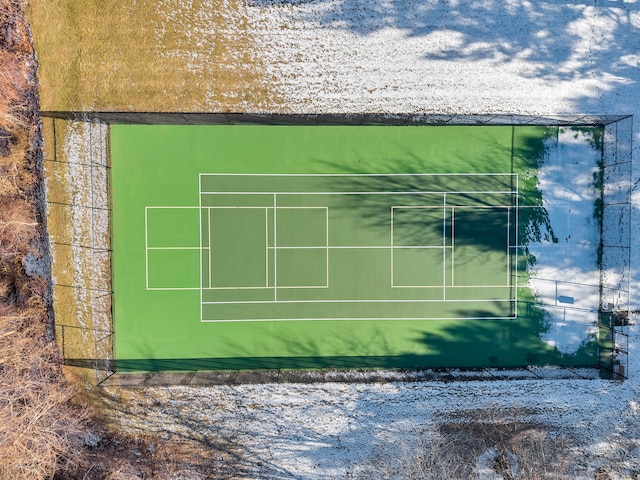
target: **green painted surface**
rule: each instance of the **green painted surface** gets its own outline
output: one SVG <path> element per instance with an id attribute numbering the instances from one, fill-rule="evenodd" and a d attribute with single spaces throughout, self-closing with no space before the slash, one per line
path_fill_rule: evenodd
<path id="1" fill-rule="evenodd" d="M 376 127 L 234 126 L 111 126 L 115 354 L 121 369 L 192 369 L 362 367 L 513 367 L 536 364 L 594 365 L 596 345 L 588 344 L 577 355 L 563 356 L 539 339 L 544 326 L 543 314 L 526 288 L 519 287 L 517 313 L 514 306 L 516 273 L 525 274 L 526 258 L 516 256 L 516 231 L 522 245 L 545 217 L 537 208 L 519 217 L 517 228 L 513 205 L 542 205 L 535 175 L 545 138 L 553 138 L 554 130 L 536 127 Z M 510 194 L 518 185 L 519 197 Z"/>

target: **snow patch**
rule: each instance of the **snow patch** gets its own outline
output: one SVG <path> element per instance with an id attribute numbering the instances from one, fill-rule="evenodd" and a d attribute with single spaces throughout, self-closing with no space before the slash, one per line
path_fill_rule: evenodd
<path id="1" fill-rule="evenodd" d="M 538 187 L 542 194 L 543 206 L 547 214 L 553 234 L 558 243 L 544 242 L 531 242 L 528 250 L 537 259 L 530 281 L 530 286 L 538 299 L 543 303 L 549 327 L 541 336 L 546 343 L 556 347 L 562 354 L 573 354 L 597 332 L 598 312 L 600 299 L 599 282 L 600 271 L 596 260 L 599 241 L 599 226 L 593 213 L 598 193 L 594 185 L 594 176 L 598 171 L 599 151 L 592 146 L 593 138 L 584 132 L 566 128 L 560 130 L 557 138 L 547 142 L 547 153 L 540 171 Z"/>

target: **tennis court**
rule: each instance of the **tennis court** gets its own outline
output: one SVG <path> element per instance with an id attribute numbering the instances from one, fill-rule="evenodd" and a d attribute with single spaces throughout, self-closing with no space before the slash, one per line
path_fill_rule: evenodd
<path id="1" fill-rule="evenodd" d="M 516 257 L 517 174 L 450 175 L 446 174 L 388 175 L 265 175 L 200 174 L 200 206 L 194 207 L 148 206 L 145 211 L 147 290 L 199 289 L 202 322 L 301 320 L 420 320 L 450 318 L 515 318 L 517 266 Z M 461 317 L 451 306 L 463 302 L 484 312 L 483 317 Z M 176 277 L 174 265 L 185 264 L 185 277 Z M 363 210 L 376 219 L 375 223 L 360 219 Z M 474 186 L 474 190 L 457 191 L 458 186 Z M 479 222 L 488 228 L 477 229 Z"/>
<path id="2" fill-rule="evenodd" d="M 558 353 L 540 340 L 543 316 L 526 285 L 527 263 L 523 249 L 534 224 L 544 220 L 535 183 L 535 167 L 553 130 L 539 127 L 343 127 L 227 125 L 223 126 L 111 125 L 115 355 L 120 369 L 194 369 L 434 367 L 518 366 L 558 361 Z M 592 362 L 592 345 L 568 361 L 577 364 Z"/>

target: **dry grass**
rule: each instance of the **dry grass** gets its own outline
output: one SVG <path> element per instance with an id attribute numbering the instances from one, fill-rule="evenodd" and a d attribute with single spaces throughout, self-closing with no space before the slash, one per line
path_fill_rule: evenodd
<path id="1" fill-rule="evenodd" d="M 256 36 L 258 26 L 252 25 L 245 0 L 215 0 L 191 2 L 180 0 L 151 1 L 115 0 L 95 1 L 91 0 L 31 0 L 29 9 L 40 66 L 41 100 L 43 110 L 100 111 L 263 111 L 283 107 L 273 86 L 276 82 L 265 73 Z"/>
<path id="2" fill-rule="evenodd" d="M 191 479 L 220 478 L 218 466 L 207 452 L 192 452 L 189 445 L 164 444 L 156 439 L 129 435 L 110 430 L 98 420 L 97 403 L 87 399 L 100 393 L 87 391 L 82 378 L 62 373 L 60 353 L 54 336 L 51 281 L 49 269 L 43 186 L 41 139 L 39 127 L 35 62 L 25 17 L 26 0 L 0 0 L 0 145 L 0 479 L 25 479 L 86 480 L 152 478 L 166 479 L 175 478 Z M 34 261 L 38 268 L 29 268 Z"/>
<path id="3" fill-rule="evenodd" d="M 0 125 L 0 478 L 37 479 L 51 477 L 55 472 L 61 459 L 70 459 L 71 438 L 79 432 L 83 421 L 83 413 L 69 403 L 74 391 L 61 377 L 57 349 L 48 332 L 48 321 L 50 312 L 49 287 L 46 277 L 26 275 L 24 261 L 26 254 L 38 259 L 44 255 L 42 215 L 37 206 L 40 186 L 36 173 L 38 153 L 34 148 L 37 131 L 35 121 L 35 86 L 33 72 L 32 52 L 23 15 L 23 2 L 5 0 L 0 5 Z"/>

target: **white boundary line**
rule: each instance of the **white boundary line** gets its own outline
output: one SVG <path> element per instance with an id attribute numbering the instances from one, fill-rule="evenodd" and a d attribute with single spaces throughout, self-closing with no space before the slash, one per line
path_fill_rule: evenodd
<path id="1" fill-rule="evenodd" d="M 268 207 L 264 207 L 265 211 L 265 287 L 269 289 L 269 231 L 268 224 L 269 226 L 268 211 L 269 213 Z"/>
<path id="2" fill-rule="evenodd" d="M 270 191 L 258 192 L 249 192 L 229 191 L 222 192 L 218 191 L 214 192 L 201 192 L 201 195 L 252 195 L 256 196 L 263 195 L 269 195 L 272 193 L 279 195 L 428 195 L 440 195 L 447 193 L 457 195 L 481 194 L 486 195 L 505 195 L 517 193 L 510 190 L 482 191 L 445 191 L 416 191 L 406 192 L 390 191 L 386 192 L 374 191 L 350 192 L 337 191 L 329 192 L 300 192 L 280 191 L 274 192 Z M 308 208 L 306 207 L 277 207 L 280 208 Z M 230 208 L 244 208 L 242 207 L 227 207 Z M 257 208 L 255 207 L 244 207 L 247 208 Z"/>
<path id="3" fill-rule="evenodd" d="M 395 246 L 383 245 L 361 246 L 328 246 L 327 249 L 387 249 L 387 250 L 392 248 L 397 250 L 402 249 L 442 249 L 442 246 Z M 269 249 L 287 250 L 304 249 L 325 249 L 325 245 L 320 245 L 318 246 L 302 246 L 280 247 L 282 246 L 274 247 L 270 246 Z M 446 246 L 445 248 L 450 249 L 450 246 Z"/>
<path id="4" fill-rule="evenodd" d="M 424 177 L 433 176 L 477 176 L 482 177 L 497 176 L 516 176 L 519 174 L 509 173 L 494 173 L 489 172 L 485 173 L 409 173 L 405 174 L 399 173 L 384 173 L 362 174 L 315 174 L 311 173 L 301 174 L 273 174 L 269 173 L 261 174 L 239 173 L 200 173 L 199 176 L 233 176 L 256 177 L 336 177 L 370 177 L 374 176 L 379 177 L 390 177 L 402 176 L 413 177 L 420 176 Z"/>
<path id="5" fill-rule="evenodd" d="M 510 283 L 510 273 L 511 259 L 510 261 L 511 254 L 510 247 L 511 225 L 511 210 L 509 207 L 507 210 L 507 237 L 506 241 L 507 247 L 507 260 L 506 264 L 507 266 L 506 271 L 507 283 Z"/>
<path id="6" fill-rule="evenodd" d="M 452 245 L 451 260 L 451 287 L 455 287 L 455 206 L 451 206 L 451 241 Z"/>
<path id="7" fill-rule="evenodd" d="M 392 289 L 394 286 L 394 208 L 392 205 L 390 208 L 390 256 L 390 283 Z"/>
<path id="8" fill-rule="evenodd" d="M 325 283 L 328 289 L 329 287 L 329 209 L 330 208 L 326 207 L 325 214 L 325 218 L 326 222 L 325 227 L 325 233 L 326 255 L 326 270 L 325 275 L 326 275 L 325 279 L 326 279 Z"/>
<path id="9" fill-rule="evenodd" d="M 207 230 L 209 250 L 208 261 L 208 283 L 210 288 L 213 284 L 213 256 L 216 249 L 213 244 L 213 226 L 212 211 L 209 207 L 205 207 L 207 212 Z"/>
<path id="10" fill-rule="evenodd" d="M 446 253 L 446 224 L 447 202 L 447 195 L 446 191 L 443 195 L 443 206 L 442 204 L 443 212 L 443 226 L 442 233 L 443 249 L 442 253 L 443 257 L 442 261 L 443 263 L 443 279 L 442 277 L 443 300 L 446 300 Z"/>
<path id="11" fill-rule="evenodd" d="M 419 303 L 449 303 L 448 301 L 440 299 L 413 299 L 409 300 L 401 299 L 357 299 L 353 300 L 279 300 L 276 302 L 267 300 L 251 301 L 231 301 L 209 302 L 202 302 L 206 305 L 231 305 L 235 304 L 239 305 L 250 304 L 271 304 L 276 303 L 280 304 L 323 303 L 408 303 L 412 304 Z M 480 303 L 499 302 L 503 302 L 507 303 L 512 301 L 512 299 L 505 299 L 499 298 L 497 299 L 465 299 L 455 300 L 456 303 L 467 303 L 476 302 Z"/>
<path id="12" fill-rule="evenodd" d="M 145 229 L 144 233 L 145 237 L 145 269 L 146 289 L 149 290 L 149 274 L 148 243 L 148 208 L 150 207 L 145 207 L 144 218 L 144 223 Z"/>
<path id="13" fill-rule="evenodd" d="M 196 206 L 146 206 L 145 209 L 197 209 L 200 207 Z"/>
<path id="14" fill-rule="evenodd" d="M 516 182 L 515 205 L 515 242 L 516 246 L 515 255 L 515 259 L 516 263 L 515 268 L 515 291 L 513 296 L 515 297 L 515 304 L 514 315 L 517 319 L 518 315 L 518 292 L 519 288 L 518 283 L 518 255 L 519 235 L 519 177 L 517 174 L 515 178 Z"/>
<path id="15" fill-rule="evenodd" d="M 231 286 L 229 287 L 205 287 L 204 290 L 258 290 L 271 289 L 274 287 L 252 286 L 254 287 L 238 286 Z M 507 284 L 505 285 L 475 285 L 453 286 L 448 286 L 447 288 L 461 289 L 468 288 L 472 288 L 476 289 L 481 288 L 510 288 L 514 285 Z M 327 288 L 326 286 L 279 286 L 278 289 L 310 289 Z M 407 286 L 396 286 L 392 288 L 421 288 L 425 289 L 432 288 L 442 288 L 442 285 L 423 286 L 425 285 L 411 285 Z M 437 300 L 441 302 L 441 299 Z"/>
<path id="16" fill-rule="evenodd" d="M 377 317 L 373 318 L 345 317 L 321 318 L 275 318 L 253 319 L 235 319 L 213 320 L 202 320 L 202 323 L 253 322 L 280 321 L 367 321 L 428 321 L 451 320 L 514 320 L 514 317 L 506 316 L 492 316 L 490 317 Z"/>
<path id="17" fill-rule="evenodd" d="M 199 225 L 200 263 L 200 272 L 199 276 L 200 282 L 199 297 L 200 306 L 199 304 L 200 314 L 200 321 L 203 322 L 203 303 L 202 305 L 203 297 L 203 253 L 202 230 L 202 197 L 199 193 L 198 198 L 198 207 L 199 215 L 198 213 Z M 211 257 L 211 253 L 212 249 L 211 246 L 210 229 L 209 227 L 208 239 L 208 243 L 209 271 L 210 269 Z M 199 174 L 198 179 L 198 192 L 200 192 L 202 187 L 201 178 Z"/>
<path id="18" fill-rule="evenodd" d="M 147 250 L 197 250 L 201 248 L 196 246 L 197 247 L 147 247 Z"/>
<path id="19" fill-rule="evenodd" d="M 177 291 L 196 290 L 200 290 L 200 287 L 151 287 L 146 290 L 153 291 Z"/>
<path id="20" fill-rule="evenodd" d="M 277 194 L 273 192 L 273 244 L 274 248 L 273 251 L 273 255 L 274 263 L 273 261 L 274 283 L 273 289 L 274 293 L 274 302 L 277 302 L 277 239 Z"/>

